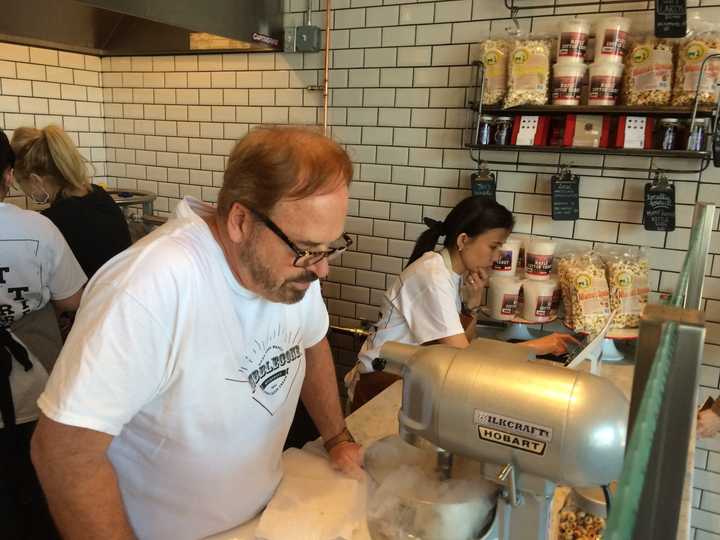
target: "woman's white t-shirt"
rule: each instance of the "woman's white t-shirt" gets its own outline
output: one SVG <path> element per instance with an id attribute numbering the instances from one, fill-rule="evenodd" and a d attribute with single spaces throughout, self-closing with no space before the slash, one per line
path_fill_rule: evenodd
<path id="1" fill-rule="evenodd" d="M 270 302 L 242 287 L 231 272 L 221 248 L 202 217 L 213 208 L 187 198 L 176 209 L 177 216 L 105 265 L 88 284 L 73 329 L 38 405 L 47 416 L 58 422 L 103 432 L 114 436 L 109 452 L 132 527 L 140 539 L 195 540 L 226 530 L 252 518 L 267 504 L 281 478 L 281 453 L 298 401 L 305 372 L 305 350 L 325 338 L 329 318 L 316 280 L 301 301 L 292 305 Z"/>
<path id="2" fill-rule="evenodd" d="M 360 374 L 373 372 L 372 361 L 379 356 L 382 345 L 389 340 L 409 344 L 418 345 L 446 337 L 465 333 L 460 319 L 461 301 L 460 290 L 461 276 L 452 270 L 447 249 L 440 252 L 427 252 L 405 269 L 397 278 L 389 289 L 385 292 L 381 306 L 381 317 L 374 329 L 363 345 L 358 356 Z"/>
<path id="3" fill-rule="evenodd" d="M 80 290 L 87 278 L 61 233 L 51 221 L 39 213 L 22 209 L 14 205 L 0 202 L 0 326 L 6 327 L 15 340 L 19 341 L 10 328 L 26 315 L 42 308 L 51 300 L 63 300 L 72 296 Z M 39 412 L 36 402 L 48 378 L 47 372 L 41 363 L 28 351 L 33 368 L 27 371 L 17 362 L 13 362 L 10 378 L 11 388 L 17 424 L 37 420 Z"/>

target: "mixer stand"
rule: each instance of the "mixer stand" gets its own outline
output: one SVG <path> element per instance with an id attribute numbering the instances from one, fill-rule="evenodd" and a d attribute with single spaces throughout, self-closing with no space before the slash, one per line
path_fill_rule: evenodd
<path id="1" fill-rule="evenodd" d="M 544 478 L 517 472 L 514 466 L 510 464 L 502 466 L 486 463 L 484 472 L 486 477 L 502 486 L 502 492 L 498 499 L 498 540 L 547 540 L 550 522 L 549 517 L 556 484 Z"/>

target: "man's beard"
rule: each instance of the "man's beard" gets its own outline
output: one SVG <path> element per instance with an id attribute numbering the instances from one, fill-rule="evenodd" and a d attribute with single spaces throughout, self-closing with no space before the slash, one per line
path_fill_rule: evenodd
<path id="1" fill-rule="evenodd" d="M 273 275 L 271 268 L 262 262 L 254 249 L 257 241 L 256 236 L 251 243 L 250 249 L 244 249 L 240 251 L 240 259 L 250 275 L 254 283 L 262 290 L 261 295 L 271 301 L 288 304 L 293 304 L 302 300 L 308 289 L 298 289 L 292 286 L 296 283 L 310 283 L 318 279 L 316 274 L 307 270 L 299 269 L 300 275 L 280 282 Z"/>

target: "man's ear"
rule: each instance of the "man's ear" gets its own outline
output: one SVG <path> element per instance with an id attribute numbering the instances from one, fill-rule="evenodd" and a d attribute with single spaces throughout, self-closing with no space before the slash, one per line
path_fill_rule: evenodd
<path id="1" fill-rule="evenodd" d="M 241 244 L 249 238 L 252 232 L 254 225 L 254 218 L 251 212 L 242 203 L 234 202 L 231 207 L 227 217 L 225 227 L 229 237 L 233 243 Z"/>

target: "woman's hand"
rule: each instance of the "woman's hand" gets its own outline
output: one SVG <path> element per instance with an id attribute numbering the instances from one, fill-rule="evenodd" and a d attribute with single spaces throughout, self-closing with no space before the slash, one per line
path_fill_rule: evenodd
<path id="1" fill-rule="evenodd" d="M 470 272 L 466 273 L 463 280 L 462 295 L 462 299 L 467 307 L 472 310 L 480 306 L 482 301 L 482 295 L 488 279 L 488 273 L 483 269 L 481 269 L 477 272 Z"/>
<path id="2" fill-rule="evenodd" d="M 569 334 L 565 333 L 554 333 L 543 337 L 524 342 L 523 345 L 532 349 L 536 355 L 552 354 L 557 356 L 567 352 L 567 345 L 570 343 L 574 343 L 580 346 L 581 344 Z"/>
<path id="3" fill-rule="evenodd" d="M 697 420 L 697 437 L 700 438 L 713 437 L 720 432 L 720 416 L 713 409 L 706 409 L 698 413 Z"/>

